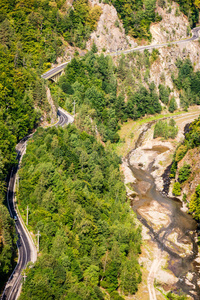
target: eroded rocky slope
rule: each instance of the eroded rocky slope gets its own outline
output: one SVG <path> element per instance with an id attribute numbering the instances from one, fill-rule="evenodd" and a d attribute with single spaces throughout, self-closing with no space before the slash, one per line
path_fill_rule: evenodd
<path id="1" fill-rule="evenodd" d="M 179 6 L 177 3 L 173 2 L 171 3 L 167 3 L 163 8 L 157 5 L 157 9 L 156 10 L 161 17 L 162 17 L 162 21 L 156 24 L 152 24 L 150 28 L 150 31 L 152 35 L 152 44 L 158 44 L 167 42 L 174 41 L 186 38 L 190 35 L 191 32 L 189 23 L 187 17 L 181 12 L 180 11 Z"/>

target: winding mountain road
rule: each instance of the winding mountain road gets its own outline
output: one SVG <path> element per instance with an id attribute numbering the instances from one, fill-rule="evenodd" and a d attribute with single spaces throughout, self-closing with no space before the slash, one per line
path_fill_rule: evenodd
<path id="1" fill-rule="evenodd" d="M 177 41 L 170 42 L 159 44 L 154 44 L 132 48 L 127 50 L 121 50 L 113 52 L 106 53 L 105 55 L 109 55 L 114 56 L 123 54 L 127 54 L 131 52 L 140 51 L 142 51 L 146 49 L 149 50 L 157 48 L 159 48 L 171 45 L 187 43 L 193 41 L 197 40 L 199 39 L 199 35 L 200 27 L 197 27 L 192 29 L 192 37 L 190 38 Z M 64 63 L 58 66 L 53 68 L 46 72 L 47 73 L 42 74 L 42 78 L 46 79 L 50 79 L 63 70 L 71 60 L 69 61 Z"/>
<path id="2" fill-rule="evenodd" d="M 10 177 L 8 186 L 7 199 L 8 206 L 12 219 L 17 215 L 16 226 L 16 231 L 18 235 L 17 248 L 18 246 L 18 262 L 6 285 L 1 298 L 3 300 L 15 300 L 19 295 L 21 289 L 22 283 L 22 271 L 25 269 L 28 262 L 35 262 L 37 258 L 37 253 L 36 248 L 28 231 L 21 217 L 17 212 L 17 208 L 14 201 L 15 197 L 14 193 L 15 191 L 15 185 L 17 172 L 22 158 L 26 150 L 27 139 L 28 140 L 30 136 L 29 136 L 20 141 L 16 148 L 18 154 L 17 155 L 18 165 L 12 169 Z M 146 49 L 149 50 L 154 48 L 158 48 L 170 45 L 190 42 L 198 39 L 200 27 L 192 29 L 192 37 L 188 39 L 172 42 L 154 45 L 141 46 L 127 50 L 119 51 L 106 54 L 112 56 L 119 55 L 123 53 L 126 54 L 135 51 L 142 51 Z M 73 117 L 63 110 L 59 108 L 58 111 L 59 121 L 53 126 L 63 126 L 73 122 Z M 70 62 L 66 62 L 48 71 L 41 76 L 45 79 L 50 78 L 62 71 L 66 66 Z M 152 299 L 154 299 L 154 291 L 152 291 Z M 149 283 L 150 287 L 152 284 L 150 281 Z"/>
<path id="3" fill-rule="evenodd" d="M 127 54 L 131 52 L 138 51 L 142 51 L 146 49 L 149 50 L 157 48 L 159 48 L 171 45 L 187 43 L 193 41 L 197 40 L 199 39 L 199 35 L 200 27 L 197 27 L 192 29 L 192 37 L 190 38 L 177 41 L 170 42 L 159 44 L 154 44 L 143 46 L 141 46 L 127 50 L 125 50 L 109 53 L 109 55 L 116 56 L 114 55 Z"/>
<path id="4" fill-rule="evenodd" d="M 10 176 L 8 185 L 7 198 L 7 202 L 10 214 L 12 218 L 16 218 L 15 224 L 16 230 L 18 237 L 17 243 L 18 253 L 18 260 L 17 264 L 6 285 L 1 298 L 3 300 L 13 300 L 17 299 L 20 293 L 22 284 L 22 272 L 26 267 L 27 263 L 30 262 L 34 263 L 37 258 L 37 251 L 32 239 L 19 213 L 15 203 L 15 185 L 18 171 L 22 158 L 26 151 L 26 147 L 28 139 L 33 135 L 31 134 L 20 141 L 16 146 L 17 156 L 18 165 L 12 169 Z M 73 117 L 62 109 L 60 107 L 58 110 L 58 122 L 53 126 L 63 126 L 73 122 Z"/>

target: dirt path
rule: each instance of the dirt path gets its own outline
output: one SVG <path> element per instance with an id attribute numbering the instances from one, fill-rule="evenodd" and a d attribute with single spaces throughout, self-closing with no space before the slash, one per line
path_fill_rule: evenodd
<path id="1" fill-rule="evenodd" d="M 149 300 L 157 300 L 154 286 L 154 282 L 155 276 L 161 262 L 161 253 L 158 249 L 155 255 L 155 259 L 154 259 L 150 269 L 149 274 L 147 278 L 147 285 L 149 293 Z"/>

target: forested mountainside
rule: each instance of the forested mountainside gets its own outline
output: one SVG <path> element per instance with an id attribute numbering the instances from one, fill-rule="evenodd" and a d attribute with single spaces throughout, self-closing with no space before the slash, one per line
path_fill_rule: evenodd
<path id="1" fill-rule="evenodd" d="M 20 182 L 18 199 L 20 210 L 26 210 L 27 203 L 30 209 L 29 220 L 30 225 L 35 233 L 39 229 L 41 234 L 40 243 L 41 255 L 33 268 L 27 270 L 27 279 L 20 299 L 104 299 L 105 295 L 104 289 L 111 294 L 120 286 L 120 291 L 125 294 L 133 294 L 137 289 L 137 285 L 141 280 L 141 273 L 137 258 L 140 252 L 141 236 L 140 229 L 135 224 L 134 217 L 130 212 L 129 206 L 126 202 L 126 193 L 119 170 L 119 159 L 115 153 L 99 144 L 94 137 L 84 132 L 80 132 L 74 125 L 64 129 L 39 129 L 29 143 L 20 171 Z"/>
<path id="2" fill-rule="evenodd" d="M 132 221 L 129 211 L 126 222 L 123 216 L 128 209 L 125 203 L 125 195 L 118 196 L 117 187 L 113 188 L 114 197 L 105 183 L 110 172 L 100 175 L 100 187 L 94 187 L 92 177 L 94 170 L 101 173 L 101 162 L 97 160 L 94 168 L 90 169 L 90 178 L 85 178 L 83 169 L 93 150 L 85 149 L 82 143 L 85 139 L 105 157 L 108 164 L 115 166 L 116 171 L 120 162 L 100 146 L 95 146 L 94 136 L 98 136 L 103 141 L 119 142 L 118 130 L 121 124 L 129 119 L 136 119 L 148 114 L 160 113 L 163 108 L 172 112 L 177 108 L 175 100 L 170 94 L 173 89 L 168 87 L 163 75 L 158 87 L 150 76 L 150 68 L 159 58 L 159 51 L 153 50 L 151 54 L 147 51 L 143 53 L 134 53 L 121 57 L 117 60 L 95 54 L 97 49 L 94 43 L 91 51 L 79 59 L 77 50 L 84 50 L 91 34 L 97 27 L 98 21 L 102 13 L 102 8 L 99 2 L 95 4 L 86 0 L 78 0 L 71 3 L 64 0 L 51 1 L 47 0 L 6 0 L 0 2 L 0 151 L 0 277 L 5 279 L 13 267 L 13 254 L 16 253 L 14 225 L 4 204 L 6 187 L 5 180 L 15 160 L 16 154 L 14 149 L 17 142 L 38 126 L 42 120 L 50 122 L 50 106 L 46 94 L 46 84 L 40 76 L 61 58 L 71 46 L 75 55 L 58 84 L 51 84 L 51 89 L 56 105 L 60 105 L 72 112 L 75 100 L 77 113 L 76 125 L 80 131 L 69 129 L 78 145 L 73 145 L 72 141 L 68 140 L 67 150 L 60 140 L 67 133 L 57 130 L 50 130 L 48 140 L 56 141 L 54 147 L 60 147 L 60 152 L 51 152 L 48 143 L 40 151 L 41 159 L 47 160 L 50 171 L 62 177 L 61 182 L 67 180 L 74 181 L 73 189 L 88 189 L 87 199 L 97 199 L 97 203 L 107 201 L 106 208 L 97 219 L 94 212 L 88 212 L 85 204 L 77 202 L 80 195 L 75 195 L 74 204 L 69 204 L 69 210 L 80 208 L 88 223 L 96 228 L 99 220 L 104 220 L 107 225 L 105 232 L 95 232 L 92 248 L 96 244 L 103 250 L 99 250 L 97 266 L 93 264 L 92 251 L 85 254 L 87 263 L 80 260 L 85 245 L 79 240 L 76 245 L 72 243 L 65 253 L 69 257 L 63 271 L 62 259 L 57 257 L 49 240 L 46 246 L 42 244 L 42 251 L 49 258 L 55 271 L 51 278 L 47 277 L 51 282 L 47 295 L 54 298 L 54 291 L 57 266 L 62 269 L 63 276 L 56 281 L 60 285 L 59 294 L 66 293 L 73 299 L 75 293 L 63 280 L 65 275 L 69 277 L 80 293 L 101 299 L 102 295 L 98 285 L 110 292 L 114 291 L 119 285 L 124 293 L 134 293 L 141 278 L 137 258 L 139 252 L 140 238 L 136 241 L 136 235 L 140 236 L 139 229 L 133 227 L 130 239 L 137 246 L 133 247 L 127 241 L 127 230 L 124 230 L 123 241 L 120 245 L 120 251 L 116 254 L 118 258 L 114 259 L 118 228 L 112 227 L 112 201 L 115 201 L 116 213 L 120 225 L 129 228 Z M 126 1 L 105 1 L 115 7 L 127 33 L 134 38 L 151 40 L 150 25 L 154 22 L 158 22 L 162 19 L 156 11 L 156 0 L 137 1 L 130 3 Z M 199 104 L 198 72 L 194 73 L 192 64 L 189 60 L 177 62 L 177 70 L 186 70 L 187 76 L 178 72 L 172 78 L 174 86 L 180 91 L 182 108 L 194 103 Z M 178 1 L 181 11 L 189 18 L 191 28 L 198 22 L 199 0 L 189 1 Z M 60 206 L 55 200 L 55 208 L 48 208 L 39 203 L 33 209 L 42 212 L 55 222 L 52 240 L 61 235 L 58 231 L 58 222 L 53 219 L 54 212 L 57 219 Z M 24 291 L 24 296 L 29 294 L 31 285 L 40 271 L 39 263 L 36 269 L 30 269 L 30 277 Z M 66 240 L 76 236 L 77 232 L 76 226 L 65 220 L 62 226 L 69 226 L 65 234 Z M 48 199 L 59 199 L 58 191 L 54 190 L 49 179 L 44 198 Z M 42 180 L 43 164 L 36 160 L 32 167 L 37 170 L 34 184 Z M 74 163 L 75 169 L 67 176 L 65 166 L 69 166 L 69 160 L 63 152 L 71 152 L 70 161 Z M 47 261 L 42 255 L 39 262 L 44 266 L 45 274 L 48 270 Z M 159 7 L 169 7 L 168 11 L 170 15 L 170 4 L 165 1 L 158 1 Z M 82 161 L 78 163 L 77 153 L 81 150 L 76 147 L 83 147 Z M 33 144 L 38 145 L 40 135 L 45 137 L 47 133 L 41 131 Z M 28 186 L 33 194 L 37 192 L 38 186 Z M 32 224 L 34 231 L 39 227 L 33 217 Z M 94 273 L 95 285 L 91 285 L 92 280 L 88 273 Z M 131 268 L 136 270 L 133 277 L 129 277 Z M 122 279 L 128 277 L 133 281 L 125 283 Z M 110 237 L 105 247 L 105 239 L 110 233 Z M 117 18 L 115 24 L 116 28 L 120 28 Z M 60 166 L 60 160 L 63 155 L 63 167 Z M 118 173 L 117 186 L 121 184 Z M 72 215 L 70 220 L 76 220 L 76 216 Z M 25 204 L 21 198 L 22 209 Z M 74 154 L 71 147 L 75 147 Z M 134 254 L 131 249 L 136 249 Z"/>
<path id="3" fill-rule="evenodd" d="M 154 50 L 150 54 L 146 49 L 143 53 L 135 52 L 120 57 L 116 67 L 111 57 L 102 55 L 98 56 L 94 54 L 95 48 L 93 46 L 93 51 L 89 52 L 82 58 L 74 58 L 67 66 L 65 70 L 65 75 L 61 76 L 58 84 L 52 84 L 51 88 L 55 101 L 58 101 L 59 105 L 65 108 L 69 111 L 73 112 L 75 103 L 77 116 L 76 120 L 76 124 L 80 129 L 96 135 L 96 128 L 104 143 L 108 140 L 116 143 L 119 139 L 118 131 L 121 125 L 129 119 L 135 120 L 147 114 L 151 114 L 160 113 L 162 109 L 168 108 L 169 112 L 174 112 L 177 108 L 177 104 L 175 98 L 169 95 L 173 91 L 165 83 L 165 77 L 158 87 L 150 80 L 150 70 L 151 66 L 159 57 L 159 50 Z M 190 59 L 180 60 L 176 61 L 177 74 L 172 73 L 172 79 L 175 89 L 179 90 L 180 104 L 182 108 L 187 109 L 189 105 L 200 104 L 200 97 L 199 71 L 195 72 Z"/>
<path id="4" fill-rule="evenodd" d="M 79 127 L 95 134 L 96 134 L 96 124 L 100 135 L 104 142 L 111 139 L 111 142 L 116 142 L 120 139 L 116 131 L 119 129 L 119 121 L 123 122 L 130 118 L 136 119 L 147 114 L 159 113 L 161 110 L 161 106 L 159 102 L 159 97 L 155 89 L 155 85 L 151 83 L 147 88 L 141 84 L 138 89 L 129 90 L 127 104 L 125 101 L 125 94 L 122 89 L 126 87 L 124 83 L 120 93 L 119 91 L 120 87 L 118 81 L 121 76 L 124 80 L 128 72 L 123 66 L 123 62 L 116 68 L 111 58 L 103 55 L 97 56 L 91 51 L 82 58 L 74 58 L 66 67 L 65 75 L 60 77 L 59 86 L 55 85 L 52 86 L 52 92 L 58 100 L 60 105 L 72 111 L 74 100 L 76 104 L 76 112 L 78 112 L 78 118 L 76 122 Z M 142 65 L 149 67 L 151 55 L 146 51 L 142 56 Z M 135 55 L 132 56 L 134 60 Z"/>
<path id="5" fill-rule="evenodd" d="M 199 173 L 200 167 L 199 163 L 200 143 L 200 117 L 189 125 L 189 132 L 186 133 L 184 142 L 178 146 L 174 155 L 173 165 L 172 163 L 170 178 L 176 178 L 173 182 L 173 189 L 172 191 L 175 196 L 180 196 L 183 202 L 185 202 L 190 212 L 193 216 L 199 223 L 200 219 L 200 182 Z"/>
<path id="6" fill-rule="evenodd" d="M 77 1 L 68 14 L 66 14 L 67 7 L 65 1 L 59 1 L 55 2 L 47 1 L 17 1 L 7 0 L 0 2 L 0 66 L 1 70 L 0 75 L 0 176 L 0 203 L 2 204 L 4 200 L 5 186 L 4 182 L 9 170 L 15 162 L 16 153 L 14 149 L 17 142 L 25 136 L 39 124 L 41 116 L 45 120 L 50 121 L 50 106 L 47 100 L 45 84 L 40 75 L 56 61 L 57 57 L 61 55 L 66 40 L 73 44 L 79 45 L 87 40 L 91 31 L 95 29 L 95 25 L 101 12 L 99 8 L 92 9 L 88 2 Z M 0 225 L 0 230 L 3 235 L 1 242 L 1 256 L 4 261 L 10 260 L 10 253 L 14 250 L 12 244 L 7 243 L 5 230 L 6 224 L 4 229 Z M 4 262 L 0 266 L 0 273 L 5 275 L 12 270 L 11 261 L 8 267 L 4 268 Z M 82 26 L 82 32 L 78 34 L 79 31 L 78 26 Z M 3 216 L 1 216 L 1 223 L 3 222 Z M 3 206 L 1 206 L 1 210 L 5 210 Z"/>
<path id="7" fill-rule="evenodd" d="M 156 0 L 143 0 L 145 1 L 138 0 L 134 1 L 120 0 L 104 0 L 103 3 L 108 3 L 113 5 L 116 9 L 118 13 L 120 19 L 122 20 L 126 33 L 135 38 L 142 38 L 151 40 L 150 26 L 152 23 L 161 21 L 162 17 L 156 11 Z M 183 13 L 189 18 L 190 25 L 192 29 L 198 22 L 199 16 L 199 10 L 198 10 L 200 6 L 199 1 L 195 1 L 185 0 L 181 1 L 177 0 L 176 2 L 179 4 L 180 10 Z M 164 0 L 157 1 L 157 5 L 163 8 L 167 7 L 168 2 Z M 168 13 L 171 13 L 171 8 L 169 5 Z"/>

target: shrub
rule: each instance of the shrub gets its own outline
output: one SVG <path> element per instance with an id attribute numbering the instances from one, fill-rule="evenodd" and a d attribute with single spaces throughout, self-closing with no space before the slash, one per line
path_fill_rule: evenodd
<path id="1" fill-rule="evenodd" d="M 181 194 L 181 186 L 179 182 L 175 182 L 173 186 L 173 190 L 172 191 L 173 195 L 178 196 L 182 195 Z"/>
<path id="2" fill-rule="evenodd" d="M 179 176 L 178 178 L 181 183 L 185 181 L 189 178 L 191 172 L 191 168 L 189 164 L 184 163 L 184 166 L 180 168 L 179 172 Z"/>
<path id="3" fill-rule="evenodd" d="M 187 152 L 187 146 L 185 145 L 181 145 L 176 151 L 175 157 L 175 161 L 178 162 L 184 157 Z"/>

